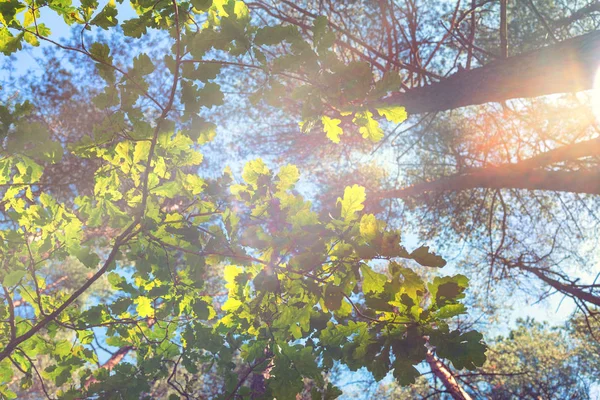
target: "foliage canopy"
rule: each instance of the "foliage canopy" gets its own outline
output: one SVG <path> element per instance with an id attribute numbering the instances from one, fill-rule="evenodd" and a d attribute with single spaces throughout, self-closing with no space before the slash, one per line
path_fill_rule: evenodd
<path id="1" fill-rule="evenodd" d="M 5 398 L 16 398 L 9 387 L 17 378 L 25 390 L 36 379 L 54 383 L 59 398 L 142 398 L 156 379 L 169 382 L 171 398 L 189 397 L 190 377 L 209 368 L 224 378 L 220 398 L 266 398 L 291 399 L 304 390 L 303 378 L 313 380 L 314 398 L 335 398 L 341 392 L 323 376 L 338 361 L 354 370 L 364 367 L 379 381 L 391 371 L 400 384 L 410 384 L 420 374 L 416 367 L 432 348 L 458 368 L 473 369 L 484 364 L 486 347 L 479 332 L 451 330 L 448 321 L 467 310 L 462 301 L 469 282 L 464 275 L 444 276 L 426 282 L 411 266 L 443 267 L 446 262 L 423 246 L 410 252 L 400 244 L 401 234 L 372 214 L 363 212 L 368 193 L 359 185 L 348 186 L 331 209 L 317 210 L 294 189 L 301 173 L 295 165 L 283 165 L 273 172 L 260 158 L 247 162 L 238 181 L 228 168 L 216 179 L 203 174 L 203 149 L 216 135 L 207 110 L 215 110 L 226 101 L 217 80 L 235 63 L 215 60 L 215 54 L 251 56 L 257 64 L 237 66 L 262 70 L 266 83 L 250 100 L 281 107 L 289 96 L 303 102 L 301 128 L 305 134 L 324 135 L 335 144 L 345 139 L 353 125 L 364 140 L 376 142 L 384 137 L 380 121 L 400 123 L 408 117 L 402 107 L 381 102 L 387 93 L 398 89 L 401 82 L 393 72 L 374 78 L 367 62 L 344 63 L 331 48 L 336 39 L 324 17 L 316 18 L 308 36 L 288 24 L 268 25 L 252 19 L 244 2 L 232 0 L 130 1 L 138 16 L 119 22 L 119 7 L 112 1 L 102 5 L 95 1 L 50 0 L 40 6 L 35 0 L 9 0 L 0 5 L 0 48 L 6 56 L 22 49 L 24 42 L 37 47 L 42 40 L 56 43 L 48 26 L 40 22 L 50 13 L 81 29 L 81 47 L 69 48 L 92 61 L 105 86 L 92 100 L 99 116 L 92 131 L 69 143 L 53 137 L 47 128 L 29 118 L 34 109 L 27 101 L 1 106 L 2 140 L 0 171 L 3 222 L 0 229 L 4 301 L 0 306 L 0 394 Z M 171 41 L 162 60 L 141 51 L 124 64 L 114 59 L 114 49 L 102 41 L 87 43 L 86 30 L 120 30 L 132 39 L 165 31 Z M 47 171 L 67 157 L 93 168 L 93 187 L 88 193 L 71 187 L 71 197 L 57 196 L 56 188 L 43 181 Z M 72 291 L 53 291 L 57 278 L 43 273 L 49 263 L 77 262 L 89 269 L 88 278 Z M 82 306 L 77 300 L 96 283 L 107 278 L 110 293 L 91 306 Z M 123 362 L 96 367 L 102 352 L 94 344 L 116 347 Z M 304 81 L 289 92 L 281 76 Z M 51 364 L 39 371 L 34 360 L 47 356 Z M 286 54 L 273 56 L 272 46 L 284 48 Z M 154 83 L 160 75 L 169 83 L 159 88 Z M 262 375 L 263 385 L 249 384 Z M 226 292 L 213 291 L 224 285 Z"/>

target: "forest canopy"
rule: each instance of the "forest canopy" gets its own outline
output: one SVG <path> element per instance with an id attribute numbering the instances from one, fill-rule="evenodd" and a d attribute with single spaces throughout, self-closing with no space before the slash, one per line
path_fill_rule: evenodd
<path id="1" fill-rule="evenodd" d="M 539 399 L 590 398 L 600 390 L 600 234 L 600 30 L 600 2 L 574 0 L 300 0 L 175 0 L 7 0 L 0 3 L 0 257 L 0 399 L 329 399 L 340 398 Z M 533 319 L 555 314 L 551 323 Z"/>

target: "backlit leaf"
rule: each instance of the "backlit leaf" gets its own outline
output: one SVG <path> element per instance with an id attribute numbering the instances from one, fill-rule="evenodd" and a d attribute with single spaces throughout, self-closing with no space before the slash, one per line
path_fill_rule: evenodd
<path id="1" fill-rule="evenodd" d="M 324 115 L 321 119 L 326 135 L 332 142 L 336 143 L 340 143 L 340 137 L 343 133 L 342 129 L 339 125 L 342 121 L 339 119 L 333 119 Z"/>

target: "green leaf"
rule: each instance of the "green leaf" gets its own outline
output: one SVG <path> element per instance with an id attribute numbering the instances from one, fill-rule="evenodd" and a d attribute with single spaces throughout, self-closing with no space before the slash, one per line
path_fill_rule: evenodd
<path id="1" fill-rule="evenodd" d="M 216 83 L 212 82 L 207 82 L 198 92 L 200 105 L 210 109 L 214 106 L 224 105 L 224 96 L 220 89 L 220 85 Z"/>
<path id="2" fill-rule="evenodd" d="M 288 39 L 297 35 L 298 33 L 297 29 L 292 26 L 287 26 L 279 25 L 277 26 L 266 26 L 258 29 L 254 38 L 254 43 L 259 46 L 264 45 L 270 46 L 279 44 Z"/>
<path id="3" fill-rule="evenodd" d="M 5 26 L 9 26 L 11 22 L 13 22 L 17 13 L 26 8 L 26 5 L 17 0 L 6 0 L 0 3 L 0 22 Z"/>
<path id="4" fill-rule="evenodd" d="M 100 261 L 100 257 L 88 247 L 83 247 L 75 246 L 71 251 L 72 255 L 73 255 L 84 265 L 89 268 L 96 268 Z"/>
<path id="5" fill-rule="evenodd" d="M 323 126 L 325 132 L 328 139 L 335 143 L 340 143 L 340 137 L 343 133 L 342 129 L 339 125 L 342 121 L 339 119 L 333 119 L 324 115 L 321 119 Z"/>
<path id="6" fill-rule="evenodd" d="M 195 313 L 197 318 L 201 320 L 207 320 L 209 317 L 210 313 L 209 306 L 205 301 L 197 299 L 193 304 L 193 309 Z"/>
<path id="7" fill-rule="evenodd" d="M 72 345 L 69 341 L 65 340 L 60 340 L 56 345 L 54 350 L 54 354 L 60 357 L 64 357 L 70 354 L 72 349 Z"/>
<path id="8" fill-rule="evenodd" d="M 118 12 L 115 4 L 114 0 L 110 0 L 108 4 L 104 7 L 100 13 L 90 21 L 90 25 L 95 25 L 105 30 L 106 30 L 117 25 L 118 21 L 116 17 Z"/>
<path id="9" fill-rule="evenodd" d="M 5 55 L 9 55 L 17 51 L 22 49 L 22 39 L 24 38 L 24 34 L 20 33 L 15 36 L 7 29 L 9 28 L 2 27 L 0 30 L 0 51 Z"/>
<path id="10" fill-rule="evenodd" d="M 238 299 L 231 297 L 229 297 L 221 307 L 223 311 L 232 312 L 236 311 L 239 308 L 244 304 Z"/>
<path id="11" fill-rule="evenodd" d="M 147 33 L 147 30 L 149 21 L 144 15 L 139 18 L 135 18 L 124 21 L 121 25 L 123 32 L 126 36 L 137 38 L 141 38 L 141 36 Z"/>
<path id="12" fill-rule="evenodd" d="M 221 71 L 222 65 L 214 63 L 208 63 L 204 64 L 200 63 L 197 68 L 194 68 L 193 64 L 189 63 L 185 63 L 183 68 L 183 72 L 185 77 L 193 80 L 199 80 L 205 83 L 216 78 Z"/>
<path id="13" fill-rule="evenodd" d="M 280 284 L 276 274 L 271 273 L 267 273 L 267 270 L 263 270 L 254 278 L 253 282 L 256 289 L 262 292 L 277 292 L 280 288 Z"/>
<path id="14" fill-rule="evenodd" d="M 446 266 L 446 261 L 442 257 L 435 254 L 436 253 L 429 252 L 429 246 L 422 246 L 410 253 L 410 257 L 416 261 L 423 266 L 440 268 Z"/>
<path id="15" fill-rule="evenodd" d="M 329 382 L 323 394 L 322 394 L 314 388 L 311 390 L 312 399 L 317 399 L 320 397 L 325 400 L 333 400 L 343 395 L 343 393 L 339 388 L 335 386 L 330 382 Z"/>
<path id="16" fill-rule="evenodd" d="M 331 285 L 326 286 L 324 296 L 324 304 L 328 309 L 333 311 L 337 310 L 341 307 L 342 301 L 344 297 L 342 290 L 338 287 L 330 284 Z"/>
<path id="17" fill-rule="evenodd" d="M 383 74 L 382 80 L 377 81 L 373 90 L 370 94 L 374 99 L 378 99 L 384 96 L 390 92 L 397 91 L 401 88 L 402 84 L 402 78 L 397 71 L 388 71 Z"/>
<path id="18" fill-rule="evenodd" d="M 438 356 L 450 360 L 455 368 L 459 370 L 465 368 L 469 370 L 474 370 L 478 367 L 482 367 L 486 360 L 486 355 L 487 347 L 483 342 L 483 337 L 479 332 L 473 331 L 469 331 L 465 333 L 460 333 L 457 329 L 447 334 L 443 334 L 439 333 L 431 336 L 430 342 L 436 347 L 436 352 Z"/>
<path id="19" fill-rule="evenodd" d="M 396 380 L 400 385 L 405 386 L 415 383 L 417 377 L 421 375 L 419 371 L 412 365 L 408 363 L 401 359 L 397 359 L 393 364 L 394 370 L 393 375 Z"/>
<path id="20" fill-rule="evenodd" d="M 181 184 L 177 181 L 169 181 L 164 184 L 157 187 L 153 188 L 150 192 L 155 195 L 168 198 L 173 198 L 182 192 Z"/>
<path id="21" fill-rule="evenodd" d="M 271 372 L 271 378 L 267 381 L 268 385 L 272 392 L 273 398 L 278 399 L 295 399 L 297 394 L 301 392 L 303 388 L 303 383 L 299 374 L 288 364 L 287 368 L 281 367 L 278 366 L 284 361 L 281 359 L 276 359 L 275 366 Z"/>
<path id="22" fill-rule="evenodd" d="M 37 183 L 43 174 L 43 167 L 28 157 L 22 156 L 20 161 L 15 164 L 15 165 L 20 175 L 14 178 L 15 183 Z"/>
<path id="23" fill-rule="evenodd" d="M 22 278 L 26 275 L 26 271 L 22 270 L 16 270 L 10 272 L 6 274 L 3 280 L 3 284 L 4 286 L 11 287 L 19 283 Z"/>
<path id="24" fill-rule="evenodd" d="M 449 304 L 442 307 L 435 313 L 435 317 L 441 319 L 446 319 L 451 318 L 458 315 L 466 313 L 467 310 L 464 304 Z"/>
<path id="25" fill-rule="evenodd" d="M 425 345 L 425 341 L 419 329 L 415 326 L 410 326 L 401 337 L 392 342 L 392 347 L 395 358 L 393 365 L 394 369 L 393 375 L 400 384 L 405 386 L 414 383 L 416 378 L 420 375 L 419 371 L 413 366 L 425 360 L 427 352 Z"/>
<path id="26" fill-rule="evenodd" d="M 401 275 L 403 279 L 402 285 L 401 292 L 406 294 L 413 300 L 415 304 L 418 304 L 421 296 L 425 294 L 425 286 L 423 281 L 420 276 L 411 269 L 402 267 L 398 264 L 394 263 L 390 263 L 390 269 L 393 275 Z"/>
<path id="27" fill-rule="evenodd" d="M 213 0 L 192 0 L 192 4 L 196 10 L 200 11 L 206 11 L 212 6 L 213 2 Z"/>
<path id="28" fill-rule="evenodd" d="M 155 67 L 150 58 L 146 53 L 142 53 L 133 59 L 133 72 L 129 75 L 140 76 L 144 76 L 149 74 L 154 71 Z"/>
<path id="29" fill-rule="evenodd" d="M 323 16 L 318 16 L 320 17 L 315 18 L 313 30 L 313 41 L 319 52 L 323 52 L 329 48 L 334 44 L 336 38 L 334 33 L 329 29 L 329 25 L 327 17 Z"/>
<path id="30" fill-rule="evenodd" d="M 360 268 L 363 279 L 362 283 L 363 293 L 380 293 L 384 291 L 384 286 L 387 281 L 387 277 L 384 275 L 376 272 L 372 270 L 369 266 L 365 264 L 361 264 Z"/>
<path id="31" fill-rule="evenodd" d="M 118 316 L 126 312 L 128 309 L 132 304 L 133 303 L 131 299 L 127 297 L 128 298 L 120 298 L 113 303 L 110 307 L 111 312 Z"/>
<path id="32" fill-rule="evenodd" d="M 378 382 L 382 380 L 388 373 L 390 371 L 391 365 L 389 354 L 389 349 L 385 348 L 380 354 L 373 358 L 372 362 L 367 365 L 368 370 L 373 374 L 374 379 Z"/>
<path id="33" fill-rule="evenodd" d="M 94 58 L 95 60 L 110 63 L 112 62 L 112 57 L 110 57 L 110 49 L 108 45 L 97 42 L 94 42 L 90 48 L 90 53 Z"/>
<path id="34" fill-rule="evenodd" d="M 441 308 L 447 304 L 455 304 L 460 299 L 464 298 L 465 296 L 464 292 L 468 286 L 468 279 L 465 275 L 457 274 L 459 275 L 440 277 L 435 277 L 433 281 L 429 286 L 429 291 L 433 299 L 435 299 L 437 306 Z"/>
<path id="35" fill-rule="evenodd" d="M 14 374 L 14 370 L 13 366 L 8 358 L 0 362 L 0 382 L 4 383 L 0 387 L 0 393 L 2 393 L 2 386 L 3 388 L 5 382 L 10 382 Z M 16 395 L 15 397 L 12 398 L 16 398 Z"/>

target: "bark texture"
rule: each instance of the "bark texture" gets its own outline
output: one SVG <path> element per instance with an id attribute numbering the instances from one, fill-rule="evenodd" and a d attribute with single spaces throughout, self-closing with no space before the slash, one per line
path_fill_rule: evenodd
<path id="1" fill-rule="evenodd" d="M 514 189 L 537 190 L 600 195 L 600 170 L 561 171 L 532 170 L 523 172 L 519 171 L 504 170 L 500 168 L 494 168 L 471 174 L 457 175 L 411 186 L 406 188 L 388 191 L 380 194 L 379 198 L 407 198 L 430 192 L 459 191 L 478 188 L 499 189 Z"/>
<path id="2" fill-rule="evenodd" d="M 591 157 L 600 156 L 600 137 L 590 140 L 560 147 L 516 163 L 470 170 L 464 173 L 441 178 L 428 182 L 419 183 L 408 187 L 387 191 L 379 194 L 379 198 L 407 198 L 421 195 L 428 192 L 457 191 L 477 188 L 542 190 L 600 195 L 600 169 L 569 171 L 557 171 L 547 170 L 541 168 L 555 163 L 571 161 L 584 157 Z"/>
<path id="3" fill-rule="evenodd" d="M 98 369 L 106 369 L 110 371 L 118 364 L 122 361 L 122 359 L 132 350 L 136 349 L 132 346 L 124 346 L 118 350 L 103 364 Z M 92 384 L 100 382 L 93 376 L 89 377 L 84 384 L 84 386 L 87 390 Z"/>
<path id="4" fill-rule="evenodd" d="M 532 52 L 498 60 L 476 69 L 460 71 L 456 74 L 430 85 L 416 88 L 389 96 L 386 102 L 404 106 L 409 114 L 417 114 L 443 111 L 468 106 L 519 98 L 529 98 L 552 94 L 584 91 L 592 88 L 595 74 L 600 66 L 600 29 Z"/>
<path id="5" fill-rule="evenodd" d="M 452 397 L 455 400 L 472 400 L 471 396 L 466 392 L 462 388 L 446 365 L 436 358 L 432 352 L 428 351 L 426 359 L 433 373 L 443 384 L 447 391 Z"/>

